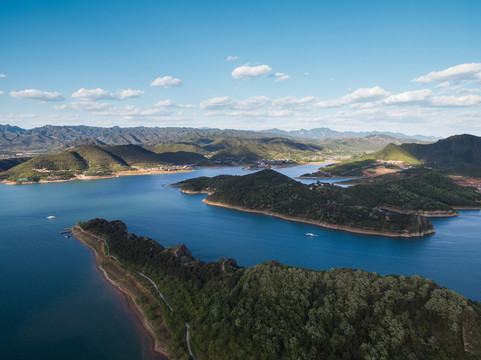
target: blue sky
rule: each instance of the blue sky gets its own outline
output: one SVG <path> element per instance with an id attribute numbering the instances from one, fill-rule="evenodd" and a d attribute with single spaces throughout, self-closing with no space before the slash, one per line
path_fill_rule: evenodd
<path id="1" fill-rule="evenodd" d="M 277 128 L 288 129 L 327 127 L 338 130 L 385 130 L 446 136 L 458 133 L 481 134 L 481 1 L 475 1 L 229 1 L 83 1 L 1 0 L 0 8 L 0 122 L 27 128 L 48 124 L 61 125 L 82 124 L 100 126 L 178 126 L 259 129 Z"/>

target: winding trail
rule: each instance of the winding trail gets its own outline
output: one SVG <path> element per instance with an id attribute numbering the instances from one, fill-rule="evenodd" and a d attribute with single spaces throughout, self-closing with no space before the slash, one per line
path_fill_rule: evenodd
<path id="1" fill-rule="evenodd" d="M 107 255 L 111 258 L 115 260 L 118 264 L 125 268 L 130 269 L 129 267 L 123 264 L 114 256 L 110 254 L 110 250 L 106 241 L 106 240 L 93 234 L 89 232 L 84 231 L 81 227 L 75 226 L 71 230 L 77 229 L 89 236 L 91 236 L 103 242 L 107 251 Z M 140 275 L 149 281 L 154 287 L 161 298 L 167 306 L 171 312 L 175 313 L 174 309 L 171 306 L 165 298 L 154 281 L 141 272 L 136 272 Z M 196 358 L 192 352 L 190 344 L 190 325 L 185 321 L 186 329 L 186 340 L 188 352 L 192 359 L 196 360 Z M 104 275 L 108 278 L 107 274 L 103 271 Z"/>

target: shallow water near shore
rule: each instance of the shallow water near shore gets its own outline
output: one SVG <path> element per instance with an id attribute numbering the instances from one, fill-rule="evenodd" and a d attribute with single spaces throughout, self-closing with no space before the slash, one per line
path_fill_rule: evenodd
<path id="1" fill-rule="evenodd" d="M 130 232 L 150 237 L 167 247 L 184 242 L 195 257 L 205 261 L 214 261 L 222 257 L 234 257 L 242 267 L 273 259 L 289 265 L 328 270 L 333 267 L 354 267 L 385 274 L 422 275 L 475 300 L 481 301 L 481 211 L 461 211 L 460 217 L 432 219 L 437 234 L 421 238 L 402 239 L 363 235 L 325 229 L 310 225 L 286 221 L 262 215 L 209 206 L 201 201 L 206 195 L 186 195 L 167 185 L 186 179 L 199 176 L 212 176 L 223 173 L 243 175 L 249 173 L 238 168 L 203 169 L 190 173 L 119 177 L 111 179 L 17 186 L 0 185 L 0 306 L 0 345 L 4 359 L 154 359 L 151 349 L 153 343 L 128 307 L 126 299 L 105 280 L 97 269 L 92 253 L 73 238 L 64 238 L 59 232 L 77 222 L 100 216 L 109 220 L 121 219 L 127 224 Z M 292 177 L 316 170 L 320 165 L 308 165 L 278 170 Z M 307 237 L 305 233 L 315 233 L 318 237 Z M 45 219 L 52 214 L 56 219 Z"/>

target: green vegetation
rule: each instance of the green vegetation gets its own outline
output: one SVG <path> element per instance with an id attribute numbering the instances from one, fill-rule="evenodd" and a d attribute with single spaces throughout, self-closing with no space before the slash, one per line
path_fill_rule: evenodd
<path id="1" fill-rule="evenodd" d="M 179 152 L 157 154 L 138 145 L 129 145 L 107 146 L 86 145 L 75 149 L 61 152 L 56 154 L 40 155 L 31 159 L 0 173 L 0 180 L 18 181 L 22 180 L 35 182 L 41 180 L 65 178 L 66 174 L 71 174 L 70 178 L 77 174 L 83 174 L 89 176 L 111 175 L 114 171 L 131 170 L 133 166 L 150 168 L 164 166 L 190 164 L 206 165 L 210 163 L 204 156 L 195 153 Z"/>
<path id="2" fill-rule="evenodd" d="M 422 235 L 432 232 L 432 224 L 424 217 L 413 214 L 395 214 L 387 215 L 371 207 L 364 205 L 361 200 L 354 204 L 349 203 L 343 188 L 321 184 L 310 186 L 302 184 L 273 170 L 265 170 L 244 176 L 219 176 L 211 178 L 202 177 L 185 181 L 176 185 L 181 186 L 181 190 L 189 192 L 209 192 L 207 200 L 214 203 L 240 207 L 247 210 L 259 210 L 301 219 L 305 219 L 355 230 L 366 231 L 402 236 Z"/>
<path id="3" fill-rule="evenodd" d="M 404 165 L 418 166 L 421 165 L 439 170 L 448 175 L 458 175 L 479 177 L 481 173 L 481 138 L 471 135 L 464 135 L 453 136 L 430 144 L 422 144 L 406 143 L 398 145 L 390 144 L 376 152 L 359 157 L 350 159 L 338 164 L 332 165 L 319 169 L 317 173 L 311 174 L 306 174 L 305 176 L 321 177 L 328 176 L 334 177 L 351 176 L 362 176 L 364 170 L 379 166 L 379 162 L 397 162 Z"/>
<path id="4" fill-rule="evenodd" d="M 129 267 L 131 274 L 157 297 L 156 292 L 148 282 L 136 273 L 140 271 L 153 279 L 174 309 L 174 313 L 167 310 L 163 302 L 158 298 L 158 306 L 172 335 L 172 343 L 169 348 L 169 357 L 173 359 L 187 359 L 185 340 L 185 321 L 191 325 L 191 347 L 197 359 L 436 359 L 478 359 L 481 354 L 481 305 L 419 276 L 408 277 L 395 275 L 385 276 L 359 270 L 341 268 L 328 271 L 314 271 L 282 265 L 273 261 L 257 265 L 246 269 L 237 267 L 234 261 L 221 260 L 206 264 L 193 258 L 187 248 L 182 245 L 169 249 L 148 238 L 127 234 L 126 226 L 119 221 L 109 222 L 101 218 L 78 224 L 84 229 L 105 239 L 112 254 Z"/>
<path id="5" fill-rule="evenodd" d="M 0 150 L 15 151 L 26 151 L 37 150 L 46 152 L 64 149 L 71 149 L 87 145 L 126 145 L 130 144 L 148 146 L 155 153 L 184 151 L 198 153 L 202 155 L 211 156 L 218 151 L 253 144 L 258 149 L 248 149 L 261 158 L 270 159 L 273 151 L 277 155 L 284 152 L 283 158 L 287 157 L 297 160 L 307 160 L 312 154 L 304 154 L 309 157 L 296 157 L 298 144 L 304 144 L 315 147 L 314 153 L 317 160 L 319 147 L 322 148 L 322 156 L 333 157 L 357 156 L 376 151 L 389 143 L 399 144 L 409 142 L 420 142 L 420 139 L 432 141 L 432 138 L 417 136 L 409 138 L 402 134 L 387 134 L 363 132 L 339 132 L 324 128 L 308 130 L 302 129 L 298 131 L 285 131 L 274 129 L 263 131 L 257 131 L 181 128 L 151 128 L 141 127 L 123 128 L 117 127 L 107 128 L 84 126 L 44 126 L 28 130 L 13 126 L 5 125 L 0 125 Z M 288 149 L 292 145 L 286 144 L 282 145 L 280 149 L 276 149 L 274 144 L 265 145 L 266 139 L 281 139 L 285 141 L 289 139 L 295 143 L 294 148 Z"/>
<path id="6" fill-rule="evenodd" d="M 452 211 L 454 207 L 481 207 L 481 194 L 474 189 L 458 185 L 447 177 L 438 173 L 430 171 L 423 171 L 424 174 L 417 176 L 416 175 L 398 180 L 387 180 L 374 184 L 359 185 L 347 188 L 343 191 L 346 197 L 345 203 L 356 204 L 360 204 L 371 207 L 376 207 L 389 206 L 404 210 L 425 211 Z"/>
<path id="7" fill-rule="evenodd" d="M 158 153 L 166 153 L 177 152 L 181 151 L 200 154 L 205 155 L 209 154 L 209 151 L 203 148 L 199 145 L 194 143 L 184 142 L 176 142 L 174 143 L 167 143 L 155 146 L 150 148 L 153 152 Z"/>
<path id="8" fill-rule="evenodd" d="M 5 171 L 26 161 L 30 159 L 31 158 L 25 157 L 14 157 L 16 158 L 0 159 L 0 172 Z"/>

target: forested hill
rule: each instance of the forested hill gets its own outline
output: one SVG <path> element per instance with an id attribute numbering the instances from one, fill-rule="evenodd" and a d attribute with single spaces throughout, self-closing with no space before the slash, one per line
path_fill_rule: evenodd
<path id="1" fill-rule="evenodd" d="M 481 138 L 473 135 L 464 134 L 449 137 L 430 144 L 417 144 L 413 143 L 395 144 L 389 144 L 382 149 L 376 152 L 347 160 L 343 162 L 319 169 L 318 174 L 310 174 L 313 176 L 337 176 L 341 177 L 362 176 L 368 171 L 379 166 L 379 164 L 384 162 L 395 163 L 399 165 L 422 166 L 433 168 L 442 171 L 447 174 L 456 175 L 477 176 L 481 177 Z"/>
<path id="2" fill-rule="evenodd" d="M 432 224 L 425 218 L 416 214 L 392 214 L 388 215 L 370 206 L 365 206 L 361 200 L 353 201 L 346 196 L 345 189 L 325 184 L 305 185 L 273 170 L 264 170 L 259 172 L 243 176 L 229 176 L 223 175 L 211 178 L 204 177 L 191 179 L 173 186 L 181 186 L 181 191 L 188 192 L 206 192 L 210 194 L 206 200 L 210 203 L 238 207 L 245 210 L 254 210 L 264 212 L 268 214 L 285 216 L 302 221 L 312 221 L 319 225 L 350 231 L 365 232 L 394 236 L 421 236 L 433 232 Z"/>
<path id="3" fill-rule="evenodd" d="M 10 168 L 4 172 L 0 172 L 0 179 L 7 179 L 11 181 L 18 181 L 19 179 L 26 178 L 33 182 L 54 175 L 58 177 L 72 177 L 74 173 L 86 173 L 94 175 L 99 175 L 115 171 L 128 170 L 133 166 L 156 167 L 169 164 L 182 165 L 186 164 L 209 165 L 210 161 L 200 154 L 184 152 L 166 153 L 157 154 L 143 147 L 135 145 L 100 146 L 94 145 L 88 145 L 54 154 L 39 155 Z"/>
<path id="4" fill-rule="evenodd" d="M 451 167 L 460 163 L 463 163 L 481 166 L 481 138 L 473 135 L 464 134 L 453 136 L 443 139 L 431 144 L 413 144 L 415 143 L 396 145 L 389 145 L 384 149 L 369 156 L 370 158 L 384 160 L 399 160 L 404 161 L 403 156 L 409 156 L 413 160 L 407 159 L 406 162 L 421 163 L 439 168 L 444 167 Z"/>
<path id="5" fill-rule="evenodd" d="M 233 260 L 205 264 L 194 259 L 184 245 L 166 249 L 149 238 L 127 234 L 127 227 L 119 221 L 110 222 L 99 218 L 78 224 L 84 229 L 106 240 L 112 255 L 116 256 L 121 263 L 128 265 L 133 277 L 140 281 L 146 281 L 137 274 L 138 270 L 153 279 L 176 312 L 172 314 L 165 306 L 163 315 L 174 340 L 169 349 L 169 359 L 186 359 L 185 322 L 190 324 L 192 350 L 197 359 L 386 359 L 479 359 L 481 355 L 481 305 L 419 276 L 408 277 L 395 275 L 385 276 L 363 271 L 343 268 L 326 271 L 315 271 L 286 266 L 273 261 L 246 268 L 238 268 Z M 158 297 L 155 289 L 145 282 L 151 292 Z M 147 313 L 155 314 L 158 309 L 150 308 Z M 159 310 L 164 303 L 159 299 Z"/>

